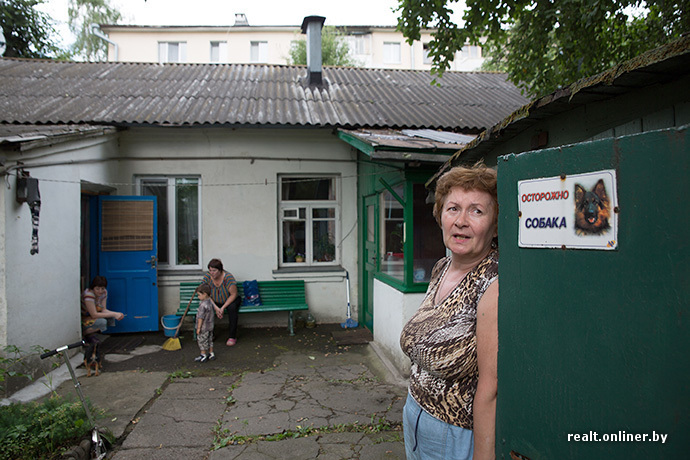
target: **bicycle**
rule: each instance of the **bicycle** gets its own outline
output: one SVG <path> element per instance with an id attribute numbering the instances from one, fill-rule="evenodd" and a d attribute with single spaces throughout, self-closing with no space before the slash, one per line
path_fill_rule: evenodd
<path id="1" fill-rule="evenodd" d="M 100 460 L 104 459 L 107 453 L 107 441 L 102 435 L 94 420 L 81 390 L 81 386 L 76 376 L 70 361 L 65 352 L 66 350 L 85 346 L 84 340 L 69 345 L 65 345 L 41 354 L 39 358 L 44 359 L 57 354 L 61 354 L 69 371 L 77 393 L 85 411 L 88 420 L 92 428 L 91 437 L 90 458 L 94 460 Z"/>

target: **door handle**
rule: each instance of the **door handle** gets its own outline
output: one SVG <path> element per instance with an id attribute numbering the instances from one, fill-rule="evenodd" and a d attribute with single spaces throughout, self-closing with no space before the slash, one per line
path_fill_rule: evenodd
<path id="1" fill-rule="evenodd" d="M 150 259 L 145 262 L 151 265 L 151 268 L 156 268 L 156 263 L 157 259 L 155 255 L 152 255 Z"/>

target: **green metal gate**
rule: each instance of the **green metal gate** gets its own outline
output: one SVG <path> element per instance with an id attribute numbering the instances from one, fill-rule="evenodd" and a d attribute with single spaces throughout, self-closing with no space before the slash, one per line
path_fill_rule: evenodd
<path id="1" fill-rule="evenodd" d="M 688 458 L 690 446 L 690 309 L 690 183 L 688 129 L 683 127 L 503 157 L 498 159 L 500 216 L 499 221 L 500 271 L 497 430 L 497 459 L 655 459 Z M 519 247 L 518 236 L 525 219 L 518 211 L 518 181 L 565 176 L 615 169 L 619 209 L 610 210 L 618 215 L 617 248 L 610 250 Z"/>

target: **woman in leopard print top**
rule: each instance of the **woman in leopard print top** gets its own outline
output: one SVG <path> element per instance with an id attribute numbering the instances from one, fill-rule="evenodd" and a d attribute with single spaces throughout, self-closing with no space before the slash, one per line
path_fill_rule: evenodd
<path id="1" fill-rule="evenodd" d="M 495 409 L 497 390 L 497 373 L 496 368 L 498 341 L 497 321 L 498 285 L 497 214 L 496 172 L 481 163 L 471 168 L 456 167 L 438 179 L 434 215 L 442 228 L 444 244 L 451 253 L 435 265 L 426 295 L 419 309 L 404 327 L 400 339 L 402 349 L 412 361 L 408 399 L 404 411 L 404 435 L 408 459 L 495 459 Z"/>

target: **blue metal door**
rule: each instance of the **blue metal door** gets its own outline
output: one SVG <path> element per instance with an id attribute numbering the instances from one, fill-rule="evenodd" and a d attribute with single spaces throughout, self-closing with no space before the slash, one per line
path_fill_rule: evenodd
<path id="1" fill-rule="evenodd" d="M 124 319 L 118 322 L 114 328 L 108 327 L 108 333 L 120 333 L 158 330 L 158 319 L 157 258 L 157 213 L 156 198 L 149 196 L 103 196 L 98 198 L 98 260 L 99 274 L 106 277 L 108 281 L 108 309 L 125 313 Z"/>

